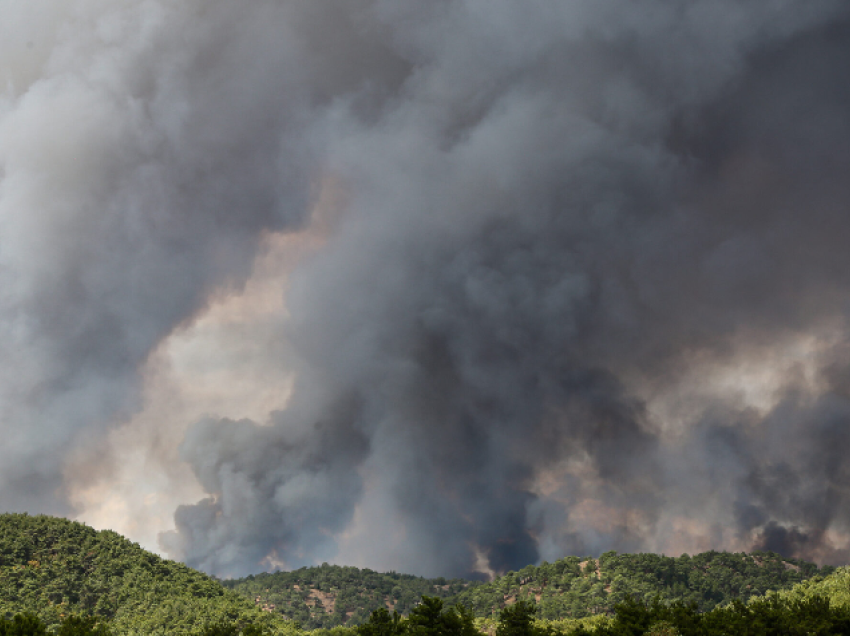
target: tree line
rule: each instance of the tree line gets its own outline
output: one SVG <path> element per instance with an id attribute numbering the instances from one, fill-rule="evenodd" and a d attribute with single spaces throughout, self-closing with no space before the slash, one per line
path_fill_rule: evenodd
<path id="1" fill-rule="evenodd" d="M 599 559 L 571 557 L 505 574 L 489 583 L 433 579 L 326 565 L 292 572 L 249 577 L 251 594 L 261 589 L 281 592 L 282 581 L 293 578 L 292 593 L 321 595 L 336 610 L 325 613 L 350 623 L 307 632 L 315 623 L 304 625 L 276 609 L 259 604 L 211 577 L 145 551 L 112 531 L 99 532 L 68 520 L 26 515 L 0 515 L 0 635 L 127 636 L 184 634 L 195 636 L 470 636 L 581 636 L 591 633 L 601 636 L 671 636 L 849 634 L 846 611 L 850 604 L 850 570 L 841 568 L 824 577 L 829 570 L 769 553 L 742 554 L 712 553 L 677 558 L 606 553 Z"/>
<path id="2" fill-rule="evenodd" d="M 308 629 L 359 625 L 369 618 L 371 612 L 382 607 L 407 615 L 419 602 L 423 595 L 441 597 L 448 606 L 461 602 L 478 616 L 495 617 L 504 605 L 520 600 L 535 601 L 538 618 L 552 621 L 611 613 L 615 605 L 630 595 L 648 602 L 656 596 L 667 602 L 695 603 L 703 612 L 737 599 L 743 601 L 774 591 L 788 589 L 812 577 L 829 574 L 832 569 L 766 552 L 746 554 L 711 551 L 700 554 L 675 557 L 652 554 L 621 554 L 606 551 L 600 558 L 571 556 L 505 573 L 489 582 L 441 578 L 433 579 L 326 564 L 285 572 L 266 573 L 223 582 L 225 586 L 257 602 L 259 606 L 280 614 Z"/>

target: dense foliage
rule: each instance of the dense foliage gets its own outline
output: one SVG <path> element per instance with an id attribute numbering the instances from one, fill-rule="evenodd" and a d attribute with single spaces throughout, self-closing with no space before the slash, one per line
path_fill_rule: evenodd
<path id="1" fill-rule="evenodd" d="M 733 600 L 746 600 L 773 590 L 789 589 L 794 585 L 813 576 L 828 574 L 833 568 L 819 568 L 813 564 L 781 557 L 770 552 L 742 553 L 708 552 L 692 556 L 668 557 L 652 554 L 619 554 L 609 551 L 598 559 L 570 557 L 509 573 L 486 584 L 472 587 L 451 598 L 451 602 L 461 602 L 472 608 L 477 615 L 494 614 L 507 604 L 517 600 L 528 600 L 537 602 L 539 618 L 551 620 L 610 612 L 629 595 L 648 602 L 657 597 L 666 602 L 679 601 L 688 604 L 693 603 L 702 612 Z"/>
<path id="2" fill-rule="evenodd" d="M 304 636 L 302 628 L 318 627 L 310 636 L 479 636 L 559 636 L 593 634 L 600 636 L 713 636 L 717 634 L 748 634 L 754 636 L 850 633 L 850 570 L 822 568 L 769 553 L 733 554 L 716 552 L 672 558 L 648 554 L 628 555 L 606 553 L 598 560 L 571 557 L 509 573 L 485 584 L 461 580 L 432 579 L 328 565 L 285 573 L 263 574 L 223 584 L 208 576 L 145 551 L 115 533 L 56 518 L 10 514 L 0 516 L 0 618 L 0 636 L 119 636 L 134 634 L 190 634 L 198 636 Z"/>
<path id="3" fill-rule="evenodd" d="M 447 580 L 443 578 L 430 579 L 392 572 L 380 573 L 370 570 L 324 564 L 319 567 L 302 568 L 294 571 L 258 574 L 241 579 L 222 582 L 225 586 L 255 601 L 259 606 L 279 613 L 298 622 L 306 629 L 327 628 L 342 625 L 358 625 L 364 622 L 375 609 L 383 608 L 405 615 L 418 605 L 423 595 L 447 599 L 478 583 L 459 579 Z"/>
<path id="4" fill-rule="evenodd" d="M 336 626 L 361 624 L 375 609 L 384 608 L 406 615 L 424 594 L 443 598 L 447 604 L 463 603 L 479 616 L 496 616 L 502 608 L 519 600 L 532 601 L 536 604 L 537 618 L 552 621 L 610 613 L 616 604 L 632 596 L 648 602 L 657 597 L 666 602 L 695 603 L 699 611 L 706 611 L 735 599 L 744 601 L 767 592 L 786 589 L 813 576 L 828 574 L 831 569 L 765 552 L 746 554 L 712 552 L 675 558 L 649 554 L 619 554 L 610 551 L 598 559 L 571 557 L 509 573 L 485 584 L 460 580 L 428 579 L 393 573 L 381 574 L 370 570 L 327 565 L 293 571 L 258 575 L 226 582 L 228 587 L 247 596 L 263 607 L 298 621 L 306 628 L 330 628 Z"/>
<path id="5" fill-rule="evenodd" d="M 69 614 L 88 615 L 108 620 L 112 631 L 117 634 L 143 634 L 188 633 L 217 622 L 244 625 L 255 623 L 278 630 L 293 629 L 280 616 L 259 610 L 253 603 L 222 587 L 219 582 L 182 564 L 162 559 L 111 531 L 98 532 L 82 524 L 58 518 L 20 514 L 0 514 L 0 615 L 13 615 L 22 612 L 34 612 L 47 626 L 58 626 Z"/>
<path id="6" fill-rule="evenodd" d="M 564 636 L 672 636 L 725 636 L 734 635 L 757 636 L 845 636 L 850 633 L 850 608 L 834 604 L 827 597 L 815 596 L 804 599 L 783 599 L 776 596 L 758 598 L 747 604 L 739 600 L 702 614 L 695 605 L 678 602 L 666 605 L 657 599 L 648 605 L 629 598 L 615 607 L 615 616 L 613 620 L 592 630 L 576 630 Z"/>
<path id="7" fill-rule="evenodd" d="M 68 615 L 59 623 L 51 633 L 57 636 L 111 636 L 111 633 L 104 620 L 93 616 Z M 0 636 L 47 636 L 48 632 L 47 625 L 35 614 L 27 612 L 0 619 Z"/>
<path id="8" fill-rule="evenodd" d="M 469 609 L 461 605 L 445 607 L 442 598 L 423 596 L 420 604 L 413 608 L 408 617 L 403 618 L 396 612 L 390 613 L 384 608 L 376 609 L 366 622 L 357 627 L 355 636 L 481 636 L 474 623 L 474 616 Z"/>
<path id="9" fill-rule="evenodd" d="M 781 591 L 776 595 L 781 598 L 789 600 L 803 600 L 815 597 L 828 597 L 833 605 L 846 607 L 850 608 L 850 567 L 842 567 L 825 577 L 817 576 L 803 582 L 786 591 Z"/>

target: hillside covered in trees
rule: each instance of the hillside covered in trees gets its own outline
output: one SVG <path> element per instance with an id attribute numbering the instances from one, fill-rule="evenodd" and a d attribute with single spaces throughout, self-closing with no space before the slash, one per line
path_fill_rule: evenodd
<path id="1" fill-rule="evenodd" d="M 21 514 L 2 514 L 0 518 L 0 616 L 32 611 L 49 626 L 59 624 L 63 618 L 71 614 L 92 615 L 106 619 L 116 634 L 164 634 L 187 633 L 217 622 L 256 624 L 280 631 L 290 630 L 293 626 L 276 614 L 262 611 L 243 597 L 225 588 L 216 580 L 182 564 L 160 558 L 114 532 L 96 531 L 85 525 L 59 518 Z"/>
<path id="2" fill-rule="evenodd" d="M 328 628 L 340 625 L 357 625 L 366 620 L 375 609 L 384 608 L 406 615 L 419 603 L 424 595 L 452 599 L 460 592 L 480 583 L 461 579 L 447 580 L 443 578 L 429 579 L 406 574 L 377 572 L 367 569 L 325 564 L 318 567 L 307 567 L 289 572 L 264 573 L 240 579 L 222 581 L 225 586 L 254 601 L 265 610 L 279 613 L 298 622 L 307 629 Z"/>
<path id="3" fill-rule="evenodd" d="M 808 586 L 800 583 L 789 591 L 754 597 L 748 602 L 735 600 L 707 611 L 700 611 L 695 602 L 674 601 L 666 603 L 657 597 L 649 603 L 630 596 L 615 605 L 612 612 L 583 619 L 568 619 L 557 621 L 536 620 L 537 606 L 534 602 L 520 600 L 504 607 L 495 620 L 478 619 L 463 605 L 446 608 L 441 598 L 423 597 L 422 601 L 406 619 L 382 609 L 374 611 L 368 622 L 356 628 L 335 628 L 334 636 L 478 636 L 485 634 L 499 636 L 847 636 L 850 632 L 850 605 L 847 601 L 848 569 L 844 569 Z"/>
<path id="4" fill-rule="evenodd" d="M 609 612 L 628 596 L 649 602 L 657 596 L 664 602 L 679 601 L 696 604 L 701 612 L 737 599 L 744 601 L 772 590 L 783 590 L 814 576 L 829 574 L 834 568 L 819 568 L 814 564 L 791 559 L 785 559 L 774 553 L 760 552 L 749 554 L 712 551 L 691 556 L 669 557 L 653 554 L 629 554 L 605 553 L 599 559 L 570 557 L 508 573 L 489 583 L 462 591 L 451 601 L 465 603 L 478 615 L 493 614 L 506 604 L 519 600 L 536 601 L 539 617 L 551 620 Z"/>
<path id="5" fill-rule="evenodd" d="M 536 602 L 538 618 L 552 620 L 581 617 L 609 612 L 628 596 L 649 601 L 657 596 L 665 602 L 695 603 L 701 612 L 735 599 L 744 601 L 772 590 L 784 590 L 813 576 L 828 574 L 833 568 L 819 568 L 815 564 L 783 558 L 774 553 L 762 552 L 749 555 L 721 552 L 709 552 L 693 556 L 668 557 L 651 554 L 618 554 L 610 551 L 598 559 L 570 557 L 508 573 L 488 583 L 459 580 L 427 579 L 394 573 L 382 574 L 370 570 L 326 565 L 293 571 L 259 575 L 224 582 L 226 586 L 255 601 L 259 606 L 298 621 L 305 627 L 313 628 L 360 624 L 373 610 L 381 607 L 406 615 L 423 595 L 440 597 L 449 605 L 463 603 L 479 616 L 494 616 L 502 608 L 519 600 Z"/>
<path id="6" fill-rule="evenodd" d="M 593 634 L 600 636 L 657 634 L 656 624 L 673 625 L 680 636 L 720 634 L 727 625 L 762 625 L 751 634 L 840 634 L 850 613 L 850 572 L 784 559 L 772 553 L 734 554 L 713 552 L 675 558 L 646 554 L 605 554 L 599 559 L 570 557 L 509 573 L 488 583 L 438 579 L 328 565 L 221 582 L 181 564 L 162 559 L 113 532 L 96 530 L 64 519 L 8 513 L 0 518 L 0 634 L 82 636 L 185 634 L 207 636 L 306 636 L 306 629 L 320 629 L 311 636 L 563 636 Z"/>

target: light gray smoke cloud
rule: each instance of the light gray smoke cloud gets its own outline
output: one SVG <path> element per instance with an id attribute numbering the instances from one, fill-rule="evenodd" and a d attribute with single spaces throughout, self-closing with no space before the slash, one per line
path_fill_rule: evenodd
<path id="1" fill-rule="evenodd" d="M 138 406 L 138 368 L 161 339 L 203 307 L 215 286 L 238 285 L 249 274 L 260 232 L 299 227 L 307 209 L 315 166 L 300 123 L 329 93 L 325 86 L 355 82 L 342 67 L 351 51 L 317 50 L 319 33 L 301 47 L 299 31 L 325 28 L 314 9 L 266 2 L 247 12 L 219 3 L 115 2 L 70 2 L 61 11 L 48 3 L 9 2 L 0 7 L 6 77 L 0 121 L 0 270 L 3 377 L 0 405 L 5 430 L 1 464 L 3 508 L 63 511 L 61 474 L 63 450 L 97 437 L 97 429 L 126 417 Z M 365 57 L 379 57 L 381 46 L 364 37 L 346 44 Z"/>
<path id="2" fill-rule="evenodd" d="M 210 498 L 176 511 L 176 530 L 161 536 L 164 549 L 192 565 L 226 576 L 256 571 L 270 558 L 291 566 L 326 558 L 358 523 L 371 529 L 359 548 L 398 569 L 445 575 L 520 567 L 541 558 L 614 549 L 676 549 L 674 519 L 695 524 L 709 547 L 761 547 L 827 562 L 845 562 L 850 523 L 844 450 L 850 435 L 847 330 L 850 221 L 850 92 L 843 78 L 850 59 L 850 10 L 843 1 L 623 1 L 260 1 L 234 8 L 223 2 L 134 1 L 108 5 L 78 0 L 61 16 L 11 1 L 0 13 L 41 25 L 31 32 L 48 40 L 10 69 L 0 113 L 0 309 L 4 366 L 0 404 L 6 439 L 0 471 L 0 505 L 61 511 L 63 453 L 137 408 L 139 369 L 158 342 L 201 310 L 213 290 L 246 280 L 262 232 L 307 228 L 318 180 L 330 174 L 345 195 L 326 243 L 293 272 L 279 338 L 288 341 L 295 381 L 290 401 L 263 423 L 206 418 L 190 430 L 180 450 Z M 759 407 L 743 397 L 751 376 L 729 391 L 710 384 L 718 370 L 769 364 L 796 342 L 808 343 L 807 368 L 787 363 L 774 368 L 769 399 Z"/>

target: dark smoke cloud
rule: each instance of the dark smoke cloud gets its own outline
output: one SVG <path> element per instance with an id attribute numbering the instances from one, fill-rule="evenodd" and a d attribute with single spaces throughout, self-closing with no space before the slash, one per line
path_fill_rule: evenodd
<path id="1" fill-rule="evenodd" d="M 739 542 L 761 546 L 780 521 L 790 525 L 787 553 L 819 557 L 825 527 L 846 528 L 839 499 L 809 495 L 828 488 L 817 455 L 834 455 L 843 445 L 820 441 L 811 424 L 826 421 L 810 403 L 785 418 L 782 404 L 764 417 L 715 400 L 679 449 L 666 447 L 640 398 L 626 384 L 637 370 L 659 382 L 672 381 L 692 351 L 722 358 L 759 340 L 815 329 L 825 318 L 843 317 L 845 184 L 847 121 L 840 71 L 848 53 L 842 10 L 825 4 L 803 17 L 800 4 L 754 9 L 661 3 L 639 13 L 621 4 L 558 7 L 542 3 L 522 11 L 460 2 L 428 9 L 378 7 L 413 69 L 396 103 L 378 120 L 359 123 L 340 113 L 332 162 L 352 192 L 345 223 L 326 251 L 297 271 L 288 334 L 301 354 L 301 362 L 320 382 L 360 396 L 368 414 L 360 425 L 366 439 L 396 438 L 390 451 L 373 450 L 369 469 L 388 485 L 387 504 L 405 527 L 418 571 L 462 572 L 471 568 L 477 548 L 498 571 L 538 559 L 541 538 L 569 527 L 569 506 L 535 496 L 534 481 L 543 472 L 572 457 L 586 457 L 598 484 L 595 495 L 612 508 L 637 508 L 644 528 L 622 521 L 602 541 L 568 532 L 553 541 L 559 550 L 645 547 L 662 512 L 671 508 L 701 518 L 693 502 L 720 499 L 715 506 L 737 516 Z M 205 555 L 243 535 L 242 517 L 225 516 L 210 527 L 221 544 L 200 542 Z M 269 543 L 289 561 L 302 562 L 287 533 L 295 526 L 282 511 L 283 532 Z M 257 469 L 250 454 L 233 458 L 221 472 L 243 474 Z M 819 529 L 818 540 L 805 540 L 797 525 Z M 337 510 L 351 516 L 356 497 Z"/>
<path id="2" fill-rule="evenodd" d="M 243 284 L 263 232 L 308 230 L 318 181 L 330 175 L 345 195 L 325 244 L 294 271 L 286 297 L 289 314 L 278 330 L 296 378 L 291 400 L 264 423 L 207 418 L 190 429 L 180 450 L 210 498 L 176 511 L 176 530 L 161 536 L 164 549 L 191 564 L 225 576 L 331 558 L 340 544 L 381 566 L 441 575 L 516 568 L 541 558 L 614 549 L 675 550 L 683 527 L 707 547 L 766 548 L 833 563 L 847 560 L 848 476 L 842 460 L 848 434 L 846 327 L 850 228 L 850 89 L 844 79 L 850 58 L 850 11 L 843 2 L 648 1 L 504 2 L 494 0 L 258 2 L 237 9 L 218 2 L 126 1 L 100 16 L 96 2 L 77 2 L 46 45 L 43 64 L 14 67 L 0 112 L 0 261 L 3 358 L 11 361 L 1 387 L 3 426 L 9 431 L 0 474 L 3 507 L 61 509 L 62 450 L 136 409 L 139 368 L 159 341 L 202 310 L 213 290 Z M 772 370 L 770 395 L 757 406 L 746 396 L 754 377 L 742 371 L 736 386 L 713 386 L 717 374 L 755 367 Z M 802 346 L 807 366 L 782 360 Z"/>

